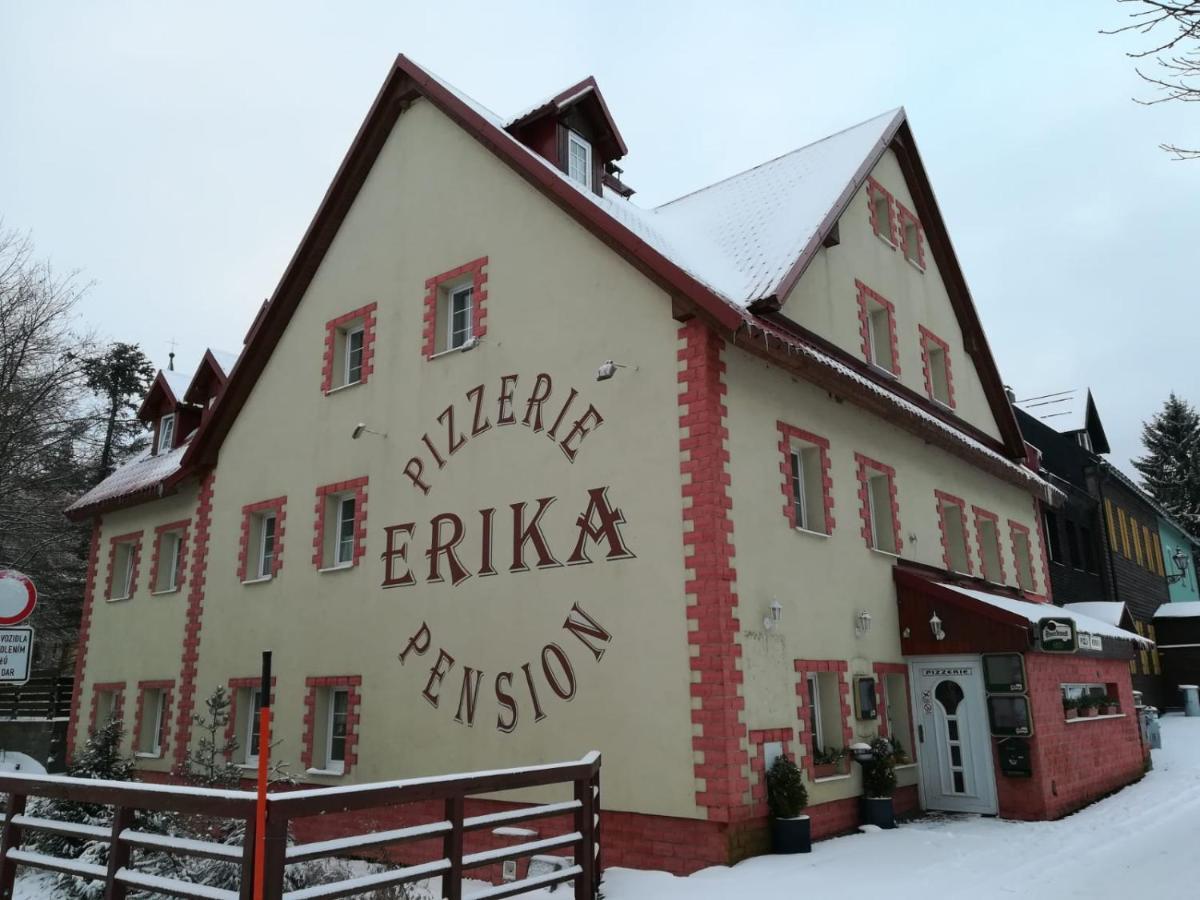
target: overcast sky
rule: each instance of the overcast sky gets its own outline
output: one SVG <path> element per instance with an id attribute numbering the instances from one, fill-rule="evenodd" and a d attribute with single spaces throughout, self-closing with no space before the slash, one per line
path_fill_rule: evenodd
<path id="1" fill-rule="evenodd" d="M 1140 452 L 1140 426 L 1171 390 L 1200 402 L 1195 309 L 1200 162 L 1174 162 L 1157 144 L 1200 145 L 1200 107 L 1137 106 L 1130 97 L 1146 95 L 1124 53 L 1145 40 L 1097 33 L 1122 23 L 1129 9 L 1109 0 L 1023 4 L 746 2 L 349 3 L 293 3 L 122 4 L 5 2 L 0 7 L 0 215 L 7 226 L 31 231 L 40 255 L 95 282 L 80 310 L 85 323 L 106 337 L 137 342 L 162 366 L 174 338 L 182 366 L 194 365 L 206 345 L 237 351 L 258 304 L 270 295 L 397 52 L 405 52 L 503 116 L 588 74 L 595 74 L 631 151 L 622 165 L 640 203 L 652 206 L 896 106 L 904 104 L 1003 377 L 1021 397 L 1079 385 L 1091 386 L 1119 465 Z"/>

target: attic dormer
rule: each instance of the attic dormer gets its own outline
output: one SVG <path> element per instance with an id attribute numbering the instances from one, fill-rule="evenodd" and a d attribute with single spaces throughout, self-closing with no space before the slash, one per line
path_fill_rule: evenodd
<path id="1" fill-rule="evenodd" d="M 220 394 L 237 359 L 236 355 L 210 349 L 205 354 L 183 396 L 184 402 L 201 411 L 201 418 L 213 405 Z"/>
<path id="2" fill-rule="evenodd" d="M 623 196 L 629 196 L 634 192 L 618 180 L 620 171 L 613 163 L 627 154 L 627 149 L 594 78 L 590 76 L 511 119 L 505 128 L 510 134 L 558 168 L 583 187 L 600 195 L 605 184 Z"/>
<path id="3" fill-rule="evenodd" d="M 151 450 L 152 455 L 168 452 L 179 446 L 182 440 L 184 423 L 180 421 L 183 408 L 182 398 L 188 380 L 178 372 L 168 369 L 158 371 L 136 416 L 153 431 Z"/>

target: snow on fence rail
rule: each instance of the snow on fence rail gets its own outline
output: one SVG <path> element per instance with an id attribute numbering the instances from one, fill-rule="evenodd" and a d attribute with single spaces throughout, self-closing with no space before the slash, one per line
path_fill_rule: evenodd
<path id="1" fill-rule="evenodd" d="M 445 900 L 463 900 L 462 878 L 483 867 L 569 848 L 574 862 L 562 868 L 497 885 L 471 895 L 467 900 L 510 897 L 570 881 L 576 900 L 595 900 L 601 872 L 599 798 L 600 753 L 593 752 L 575 762 L 353 786 L 286 791 L 268 796 L 264 868 L 267 900 L 306 900 L 360 896 L 375 890 L 440 876 Z M 250 897 L 254 864 L 255 796 L 249 792 L 45 776 L 0 774 L 0 791 L 9 797 L 0 832 L 0 900 L 11 900 L 18 867 L 26 866 L 105 882 L 105 899 L 122 900 L 130 890 L 201 900 L 237 900 Z M 401 844 L 409 848 L 400 867 L 285 892 L 285 872 L 288 865 L 343 856 L 372 854 Z M 168 853 L 241 863 L 241 888 L 236 892 L 138 871 L 133 853 Z M 240 846 L 140 832 L 133 825 L 138 811 L 164 811 L 244 822 L 246 832 Z M 431 818 L 430 808 L 441 812 L 432 819 L 403 827 L 346 834 L 339 837 L 303 843 L 289 842 L 289 835 L 311 817 L 373 811 L 396 818 Z M 30 851 L 21 846 L 26 832 L 47 832 L 107 843 L 110 849 L 107 866 Z M 474 816 L 465 815 L 467 798 L 483 794 L 557 786 L 570 786 L 572 800 L 519 806 Z M 26 815 L 29 797 L 53 798 L 112 807 L 111 826 L 101 827 Z M 560 823 L 563 832 L 511 845 L 464 852 L 465 836 L 502 826 L 542 820 Z M 362 815 L 349 818 L 363 828 Z"/>

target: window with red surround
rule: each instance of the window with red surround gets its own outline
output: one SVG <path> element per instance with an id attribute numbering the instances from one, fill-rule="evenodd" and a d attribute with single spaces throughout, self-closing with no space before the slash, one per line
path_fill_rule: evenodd
<path id="1" fill-rule="evenodd" d="M 1013 556 L 1017 582 L 1021 590 L 1032 595 L 1037 595 L 1037 583 L 1034 569 L 1032 544 L 1028 527 L 1010 519 L 1008 523 L 1011 546 Z"/>
<path id="2" fill-rule="evenodd" d="M 890 553 L 899 554 L 903 546 L 901 534 L 894 468 L 855 452 L 859 488 L 860 510 L 863 525 L 862 534 L 868 547 Z"/>
<path id="3" fill-rule="evenodd" d="M 796 673 L 797 714 L 800 724 L 799 743 L 803 751 L 802 764 L 810 782 L 820 778 L 848 773 L 848 748 L 854 741 L 851 719 L 850 685 L 846 679 L 849 664 L 842 660 L 810 660 L 796 659 L 793 666 Z"/>
<path id="4" fill-rule="evenodd" d="M 996 514 L 977 506 L 972 505 L 972 509 L 974 516 L 978 557 L 980 561 L 981 575 L 985 580 L 998 584 L 1004 584 L 1005 578 L 1000 538 L 999 519 Z"/>
<path id="5" fill-rule="evenodd" d="M 902 749 L 909 762 L 915 761 L 915 747 L 911 716 L 911 697 L 908 679 L 908 666 L 903 663 L 873 663 L 873 670 L 876 676 L 876 693 L 879 734 L 891 740 Z"/>
<path id="6" fill-rule="evenodd" d="M 783 512 L 791 527 L 830 535 L 834 527 L 832 486 L 828 440 L 799 428 L 777 420 L 779 436 L 780 466 L 784 499 Z"/>
<path id="7" fill-rule="evenodd" d="M 362 676 L 357 675 L 319 676 L 306 678 L 304 733 L 302 741 L 302 764 L 310 774 L 344 775 L 350 772 L 357 759 L 357 747 L 360 712 Z"/>
<path id="8" fill-rule="evenodd" d="M 923 371 L 927 395 L 933 400 L 947 407 L 954 408 L 955 404 L 951 362 L 948 343 L 935 335 L 924 326 L 919 326 Z"/>
<path id="9" fill-rule="evenodd" d="M 170 711 L 174 681 L 169 680 L 138 681 L 138 695 L 133 734 L 135 755 L 145 757 L 165 757 L 170 737 Z"/>
<path id="10" fill-rule="evenodd" d="M 794 734 L 790 727 L 771 729 L 753 729 L 749 731 L 749 738 L 751 771 L 756 775 L 756 780 L 751 783 L 751 796 L 754 815 L 766 815 L 768 811 L 767 798 L 767 781 L 766 774 L 768 770 L 764 745 L 771 743 L 780 743 L 783 756 L 794 761 L 795 758 L 790 746 Z"/>
<path id="11" fill-rule="evenodd" d="M 268 580 L 276 576 L 282 568 L 286 517 L 286 495 L 243 506 L 237 573 L 239 581 L 243 583 Z"/>
<path id="12" fill-rule="evenodd" d="M 917 217 L 902 204 L 896 201 L 895 205 L 899 239 L 905 258 L 921 271 L 925 271 L 924 237 L 923 229 Z"/>
<path id="13" fill-rule="evenodd" d="M 136 592 L 140 562 L 140 555 L 143 531 L 139 531 L 111 537 L 105 597 L 110 600 L 130 599 Z"/>
<path id="14" fill-rule="evenodd" d="M 356 566 L 365 552 L 368 477 L 365 476 L 318 487 L 316 492 L 312 564 L 319 570 L 350 568 Z"/>
<path id="15" fill-rule="evenodd" d="M 967 531 L 966 505 L 962 498 L 935 489 L 935 494 L 944 565 L 948 571 L 969 574 L 973 574 Z"/>
<path id="16" fill-rule="evenodd" d="M 108 719 L 122 720 L 124 713 L 124 696 L 125 682 L 101 682 L 93 685 L 93 698 L 89 723 L 89 735 L 94 734 L 98 727 L 105 725 Z"/>
<path id="17" fill-rule="evenodd" d="M 343 314 L 326 322 L 325 345 L 322 362 L 322 392 L 327 394 L 336 389 L 356 384 L 366 384 L 373 371 L 373 348 L 375 335 L 377 303 L 373 303 Z"/>
<path id="18" fill-rule="evenodd" d="M 484 256 L 426 280 L 423 323 L 423 352 L 427 360 L 447 351 L 463 348 L 486 335 L 487 270 L 488 257 Z"/>
<path id="19" fill-rule="evenodd" d="M 867 178 L 867 192 L 869 207 L 869 217 L 871 228 L 876 235 L 890 244 L 894 249 L 897 244 L 895 214 L 896 207 L 893 195 L 871 176 Z"/>
<path id="20" fill-rule="evenodd" d="M 893 303 L 856 279 L 857 300 L 860 325 L 861 349 L 865 360 L 878 369 L 896 376 L 900 375 L 897 331 Z"/>
<path id="21" fill-rule="evenodd" d="M 182 520 L 155 527 L 150 573 L 150 588 L 152 593 L 176 592 L 185 585 L 187 536 L 190 520 Z"/>
<path id="22" fill-rule="evenodd" d="M 244 765 L 257 756 L 251 742 L 257 735 L 257 727 L 252 719 L 258 712 L 259 704 L 252 702 L 260 692 L 261 676 L 229 678 L 228 685 L 230 703 L 225 734 L 225 748 L 235 748 L 226 753 L 227 759 L 236 764 Z M 273 706 L 275 702 L 277 678 L 272 676 L 270 683 L 270 698 Z"/>

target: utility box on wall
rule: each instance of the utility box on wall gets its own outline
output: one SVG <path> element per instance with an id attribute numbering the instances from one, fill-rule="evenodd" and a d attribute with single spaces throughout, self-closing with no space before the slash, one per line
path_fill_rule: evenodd
<path id="1" fill-rule="evenodd" d="M 878 718 L 878 711 L 876 699 L 876 678 L 869 676 L 856 676 L 854 680 L 855 694 L 856 718 L 860 720 L 874 720 Z"/>
<path id="2" fill-rule="evenodd" d="M 997 750 L 1002 774 L 1009 777 L 1032 777 L 1031 749 L 1029 739 L 1013 737 L 997 741 Z"/>

